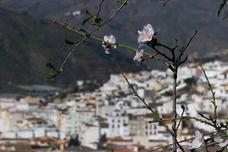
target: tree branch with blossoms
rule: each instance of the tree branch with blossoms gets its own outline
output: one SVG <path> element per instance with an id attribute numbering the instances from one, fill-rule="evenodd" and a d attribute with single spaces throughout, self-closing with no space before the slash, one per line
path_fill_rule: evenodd
<path id="1" fill-rule="evenodd" d="M 172 127 L 173 135 L 172 133 L 173 143 L 173 151 L 176 152 L 178 143 L 176 142 L 177 140 L 177 133 L 178 129 L 177 120 L 177 114 L 176 110 L 177 100 L 176 102 L 177 94 L 177 77 L 179 66 L 187 61 L 187 55 L 183 60 L 183 56 L 184 56 L 187 49 L 197 33 L 197 31 L 195 31 L 186 45 L 183 45 L 180 49 L 177 45 L 173 48 L 166 45 L 158 41 L 157 34 L 153 29 L 152 25 L 148 24 L 143 28 L 143 30 L 142 31 L 138 31 L 139 36 L 138 37 L 139 48 L 140 48 L 144 45 L 146 45 L 150 47 L 158 54 L 160 58 L 163 58 L 168 65 L 168 68 L 172 71 L 173 75 L 173 105 L 172 103 L 174 121 L 173 122 Z M 140 55 L 136 54 L 137 58 L 137 61 L 141 61 Z M 167 51 L 160 51 L 158 47 L 164 48 Z M 143 51 L 141 50 L 137 53 L 142 53 Z M 179 53 L 178 55 L 177 49 L 178 49 Z M 168 55 L 170 52 L 171 56 Z"/>
<path id="2" fill-rule="evenodd" d="M 195 31 L 185 45 L 182 46 L 182 47 L 177 44 L 173 47 L 167 45 L 160 42 L 158 38 L 157 31 L 154 30 L 151 24 L 148 24 L 143 27 L 143 29 L 138 31 L 138 40 L 139 47 L 135 48 L 123 43 L 119 43 L 114 35 L 104 35 L 103 39 L 95 35 L 102 27 L 113 20 L 118 14 L 127 4 L 128 0 L 120 0 L 118 1 L 120 5 L 108 19 L 102 22 L 100 15 L 105 0 L 101 0 L 99 5 L 98 10 L 95 15 L 94 15 L 87 10 L 88 17 L 83 21 L 83 25 L 90 20 L 95 28 L 88 32 L 84 29 L 77 28 L 61 21 L 54 20 L 53 23 L 58 25 L 68 30 L 78 34 L 82 36 L 82 38 L 68 43 L 73 45 L 73 46 L 64 60 L 60 66 L 59 70 L 56 72 L 62 72 L 64 67 L 64 66 L 76 49 L 78 47 L 87 39 L 92 39 L 101 42 L 101 44 L 104 49 L 106 54 L 111 54 L 112 49 L 123 48 L 134 52 L 135 56 L 133 57 L 133 61 L 138 62 L 142 62 L 154 59 L 165 65 L 169 69 L 171 70 L 173 75 L 172 94 L 173 99 L 172 108 L 172 128 L 170 128 L 165 124 L 165 120 L 159 116 L 159 113 L 148 105 L 144 98 L 140 97 L 137 92 L 124 74 L 122 72 L 122 75 L 135 95 L 154 116 L 155 121 L 160 122 L 166 129 L 172 137 L 172 146 L 173 152 L 177 152 L 178 148 L 183 152 L 185 150 L 177 139 L 177 133 L 180 126 L 182 120 L 189 119 L 193 119 L 214 127 L 218 130 L 224 128 L 220 123 L 220 127 L 217 122 L 217 114 L 216 110 L 217 108 L 215 100 L 215 95 L 207 77 L 204 68 L 203 70 L 213 97 L 212 102 L 214 106 L 214 115 L 213 119 L 202 116 L 205 120 L 188 116 L 184 116 L 185 108 L 181 108 L 184 110 L 179 118 L 177 112 L 177 83 L 178 73 L 179 67 L 187 61 L 188 57 L 186 52 L 191 43 L 197 34 L 197 31 Z M 202 137 L 200 133 L 196 132 L 196 137 L 194 142 L 197 144 L 200 139 L 201 141 Z M 146 45 L 152 49 L 144 51 L 143 47 Z M 165 4 L 171 0 L 164 0 L 164 4 Z"/>
<path id="3" fill-rule="evenodd" d="M 177 130 L 176 121 L 177 117 L 176 108 L 176 99 L 177 95 L 176 90 L 177 84 L 176 79 L 177 81 L 177 75 L 179 64 L 180 63 L 177 59 L 175 51 L 178 47 L 172 48 L 165 45 L 161 43 L 159 43 L 156 37 L 155 32 L 150 24 L 146 25 L 142 31 L 138 31 L 139 36 L 138 37 L 139 48 L 137 49 L 128 46 L 123 44 L 119 44 L 116 42 L 116 38 L 112 35 L 105 35 L 103 40 L 100 38 L 91 34 L 87 35 L 88 34 L 83 31 L 77 30 L 76 28 L 69 26 L 69 25 L 59 21 L 57 21 L 53 22 L 69 30 L 77 33 L 81 35 L 84 35 L 84 38 L 79 41 L 79 43 L 74 42 L 76 48 L 77 47 L 78 47 L 80 43 L 86 39 L 87 38 L 91 38 L 102 42 L 102 46 L 105 50 L 105 52 L 109 54 L 111 49 L 119 47 L 129 49 L 136 52 L 135 56 L 134 56 L 133 60 L 138 62 L 142 62 L 146 60 L 154 59 L 159 61 L 166 65 L 173 73 L 173 112 L 174 118 L 172 130 L 171 130 L 166 126 L 167 129 L 173 138 L 173 147 L 174 151 L 177 151 L 177 146 L 182 150 L 180 151 L 184 151 L 183 147 L 178 143 L 177 138 Z M 151 56 L 151 53 L 146 52 L 145 53 L 143 49 L 139 49 L 145 45 L 145 44 L 149 46 L 154 50 L 155 50 L 155 54 Z M 163 52 L 156 48 L 157 46 L 162 47 L 168 50 L 168 51 L 172 53 L 172 56 L 170 57 Z M 159 122 L 164 123 L 161 118 Z M 183 47 L 185 52 L 186 47 Z M 179 56 L 182 57 L 183 53 Z M 141 101 L 146 105 L 143 101 L 142 99 Z"/>
<path id="4" fill-rule="evenodd" d="M 60 66 L 59 71 L 62 72 L 63 70 L 63 68 L 65 64 L 73 53 L 77 47 L 89 37 L 93 34 L 101 29 L 101 27 L 102 27 L 113 20 L 125 5 L 127 4 L 128 0 L 123 0 L 121 4 L 107 20 L 100 24 L 90 32 L 86 32 L 85 30 L 81 30 L 85 33 L 82 35 L 84 35 L 80 40 L 74 41 L 74 46 L 70 51 Z M 98 11 L 95 17 L 96 18 L 98 18 L 99 14 L 100 14 L 101 8 L 104 2 L 104 0 L 101 0 L 100 4 L 99 5 Z M 94 20 L 95 25 L 98 25 L 96 24 L 101 22 L 100 18 L 99 20 L 94 19 L 93 22 Z M 61 23 L 59 22 L 55 20 L 52 22 L 55 24 Z M 91 16 L 93 16 L 92 13 Z M 62 25 L 64 24 L 59 24 Z M 87 19 L 86 21 L 88 21 Z"/>

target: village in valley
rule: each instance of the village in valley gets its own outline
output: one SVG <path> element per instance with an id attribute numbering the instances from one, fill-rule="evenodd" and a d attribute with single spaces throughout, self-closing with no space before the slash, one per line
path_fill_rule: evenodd
<path id="1" fill-rule="evenodd" d="M 72 147 L 80 147 L 77 151 L 102 151 L 126 149 L 130 149 L 135 152 L 148 151 L 172 143 L 172 138 L 164 126 L 154 120 L 153 115 L 138 98 L 121 74 L 112 74 L 109 80 L 100 87 L 92 91 L 78 91 L 73 93 L 69 93 L 63 98 L 57 96 L 62 93 L 58 89 L 55 93 L 56 96 L 47 102 L 47 99 L 41 96 L 28 96 L 12 97 L 1 96 L 0 101 L 0 152 L 5 150 L 14 151 L 15 147 L 19 147 L 28 151 L 42 151 L 42 149 L 63 150 L 68 151 Z M 199 113 L 208 116 L 213 113 L 214 108 L 211 102 L 212 96 L 208 88 L 208 84 L 202 69 L 196 64 L 192 63 L 187 65 L 180 67 L 178 75 L 178 83 L 177 90 L 178 94 L 177 103 L 177 112 L 180 117 L 181 115 L 201 118 Z M 149 71 L 143 71 L 136 73 L 125 73 L 127 79 L 135 89 L 140 97 L 145 99 L 146 103 L 152 108 L 157 110 L 162 117 L 167 119 L 172 117 L 172 72 L 168 70 L 153 70 Z M 203 64 L 208 77 L 215 93 L 216 98 L 218 121 L 227 123 L 228 95 L 228 62 L 216 61 L 212 61 Z M 200 132 L 209 137 L 215 129 L 203 123 L 193 120 L 183 120 L 180 124 L 180 128 L 178 132 L 178 140 L 185 140 L 182 144 L 187 146 L 193 140 L 186 140 L 195 136 L 195 130 L 200 130 Z M 78 88 L 83 88 L 85 81 L 77 81 Z M 172 121 L 166 121 L 168 126 L 172 125 Z M 182 114 L 183 108 L 185 112 Z"/>

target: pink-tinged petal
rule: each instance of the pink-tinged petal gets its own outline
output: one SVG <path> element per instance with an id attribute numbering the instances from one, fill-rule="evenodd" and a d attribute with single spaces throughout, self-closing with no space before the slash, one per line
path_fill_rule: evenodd
<path id="1" fill-rule="evenodd" d="M 141 62 L 142 60 L 144 50 L 139 50 L 141 51 L 137 51 L 133 59 L 134 61 Z"/>
<path id="2" fill-rule="evenodd" d="M 145 25 L 142 31 L 138 31 L 138 40 L 137 38 L 138 42 L 139 43 L 144 43 L 152 40 L 154 34 L 154 30 L 151 24 L 147 24 L 146 27 Z"/>

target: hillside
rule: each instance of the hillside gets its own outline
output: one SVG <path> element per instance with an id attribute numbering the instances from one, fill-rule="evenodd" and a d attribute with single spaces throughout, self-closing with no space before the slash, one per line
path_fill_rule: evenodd
<path id="1" fill-rule="evenodd" d="M 59 65 L 66 55 L 69 47 L 63 42 L 66 35 L 65 31 L 51 24 L 49 20 L 56 19 L 67 20 L 67 22 L 75 25 L 79 25 L 85 17 L 85 9 L 94 10 L 97 6 L 99 1 L 95 0 L 87 0 L 86 4 L 84 0 L 31 0 L 0 0 L 0 20 L 5 22 L 0 23 L 0 84 L 0 90 L 12 90 L 11 84 L 50 84 L 64 87 L 74 84 L 74 81 L 80 79 L 94 79 L 106 81 L 110 73 L 120 72 L 117 66 L 113 63 L 118 62 L 121 67 L 121 71 L 136 71 L 143 67 L 132 63 L 132 54 L 127 53 L 120 50 L 115 51 L 111 57 L 104 54 L 100 45 L 92 41 L 88 41 L 79 47 L 66 66 L 64 71 L 59 78 L 53 81 L 48 81 L 45 76 L 45 66 L 47 62 L 52 62 L 55 66 Z M 196 52 L 203 57 L 209 53 L 218 52 L 228 48 L 228 20 L 224 21 L 216 17 L 217 6 L 217 2 L 213 0 L 204 0 L 200 1 L 196 0 L 172 0 L 164 9 L 158 0 L 146 0 L 140 1 L 134 0 L 130 0 L 128 5 L 113 22 L 105 27 L 100 34 L 101 36 L 105 33 L 116 35 L 118 41 L 123 41 L 137 47 L 136 38 L 137 40 L 137 30 L 142 28 L 143 24 L 151 23 L 159 32 L 159 37 L 164 42 L 169 44 L 173 43 L 175 38 L 179 39 L 180 43 L 186 41 L 194 30 L 198 30 L 199 33 L 189 49 L 190 54 Z M 116 1 L 106 0 L 102 16 L 107 18 L 116 6 Z M 66 17 L 64 13 L 80 10 L 83 15 Z M 157 67 L 156 63 L 151 63 L 150 67 Z M 73 35 L 74 39 L 79 37 Z M 68 34 L 67 32 L 68 37 L 73 37 Z"/>
<path id="2" fill-rule="evenodd" d="M 120 65 L 124 65 L 122 70 L 130 71 L 138 70 L 131 64 L 125 64 L 129 59 L 119 57 L 119 55 L 109 58 L 104 53 L 102 48 L 90 41 L 89 41 L 78 49 L 76 55 L 72 56 L 63 73 L 56 80 L 52 81 L 47 79 L 46 70 L 46 63 L 50 62 L 57 66 L 62 62 L 68 51 L 69 47 L 64 42 L 64 32 L 46 21 L 39 21 L 35 20 L 30 17 L 17 14 L 0 8 L 0 20 L 5 22 L 1 22 L 0 27 L 0 88 L 1 92 L 14 90 L 14 86 L 20 84 L 50 84 L 65 87 L 68 85 L 73 84 L 75 80 L 82 79 L 96 79 L 105 81 L 108 77 L 109 74 L 115 72 L 115 71 L 112 67 L 113 60 L 118 60 Z"/>

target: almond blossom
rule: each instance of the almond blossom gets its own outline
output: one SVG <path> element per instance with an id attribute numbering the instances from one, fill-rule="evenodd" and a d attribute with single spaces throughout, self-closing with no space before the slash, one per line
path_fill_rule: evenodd
<path id="1" fill-rule="evenodd" d="M 145 25 L 142 31 L 138 31 L 138 35 L 139 33 L 138 38 L 138 40 L 137 38 L 139 44 L 151 41 L 153 37 L 155 32 L 151 24 L 147 24 L 146 27 Z"/>
<path id="2" fill-rule="evenodd" d="M 143 48 L 142 50 L 138 51 L 140 50 L 136 51 L 136 53 L 133 59 L 134 61 L 141 62 L 143 58 L 144 49 L 143 51 Z"/>
<path id="3" fill-rule="evenodd" d="M 190 149 L 196 149 L 200 147 L 203 143 L 202 140 L 203 142 L 203 135 L 197 130 L 195 133 L 195 137 L 193 141 L 192 142 L 191 147 L 190 145 Z"/>
<path id="4" fill-rule="evenodd" d="M 105 35 L 103 40 L 105 41 L 102 42 L 102 46 L 104 49 L 106 54 L 110 54 L 109 50 L 112 48 L 116 48 L 117 47 L 116 42 L 116 38 L 112 35 Z"/>

